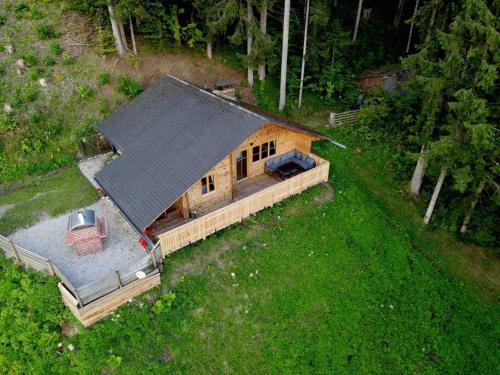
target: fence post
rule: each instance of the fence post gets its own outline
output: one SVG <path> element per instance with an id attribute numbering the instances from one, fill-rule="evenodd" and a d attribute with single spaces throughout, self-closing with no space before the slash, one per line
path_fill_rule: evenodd
<path id="1" fill-rule="evenodd" d="M 52 274 L 52 276 L 55 276 L 56 275 L 53 264 L 52 263 L 50 259 L 48 261 Z"/>
<path id="2" fill-rule="evenodd" d="M 16 260 L 20 266 L 21 264 L 22 266 L 22 262 L 19 255 L 16 247 L 12 241 L 9 241 L 12 249 L 14 253 Z"/>
<path id="3" fill-rule="evenodd" d="M 329 125 L 333 126 L 334 124 L 335 126 L 336 113 L 334 112 L 330 112 L 329 123 Z"/>
<path id="4" fill-rule="evenodd" d="M 151 257 L 152 259 L 153 265 L 156 270 L 157 266 L 157 263 L 156 256 L 154 250 L 150 252 Z"/>
<path id="5" fill-rule="evenodd" d="M 123 286 L 121 280 L 119 271 L 117 271 L 119 270 L 115 271 L 116 276 L 119 288 L 121 288 Z"/>

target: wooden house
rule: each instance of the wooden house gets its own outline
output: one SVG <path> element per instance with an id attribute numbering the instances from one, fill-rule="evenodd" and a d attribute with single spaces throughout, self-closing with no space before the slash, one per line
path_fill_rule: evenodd
<path id="1" fill-rule="evenodd" d="M 311 152 L 311 142 L 325 137 L 296 123 L 258 108 L 226 99 L 171 76 L 166 76 L 97 126 L 98 131 L 107 138 L 119 155 L 96 174 L 95 179 L 104 192 L 110 197 L 128 220 L 152 245 L 158 240 L 164 256 L 188 244 L 203 238 L 256 212 L 328 179 L 329 163 Z"/>

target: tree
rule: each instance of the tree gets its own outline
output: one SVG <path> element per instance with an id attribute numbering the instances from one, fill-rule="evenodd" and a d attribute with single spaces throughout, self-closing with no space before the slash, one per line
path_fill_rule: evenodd
<path id="1" fill-rule="evenodd" d="M 356 18 L 355 25 L 353 33 L 352 42 L 355 43 L 357 39 L 358 30 L 359 26 L 360 18 L 363 2 L 363 0 L 359 0 Z"/>
<path id="2" fill-rule="evenodd" d="M 268 0 L 261 0 L 260 21 L 260 29 L 261 37 L 265 39 L 267 32 L 267 27 L 268 5 Z M 265 80 L 266 76 L 265 58 L 264 55 L 262 61 L 260 62 L 258 66 L 258 72 L 259 80 Z"/>
<path id="3" fill-rule="evenodd" d="M 252 4 L 251 0 L 247 0 L 246 28 L 247 40 L 247 81 L 249 86 L 252 87 L 253 85 L 253 64 L 251 60 L 253 40 L 253 24 L 254 20 L 253 13 Z"/>
<path id="4" fill-rule="evenodd" d="M 298 105 L 299 109 L 301 107 L 302 99 L 303 86 L 304 82 L 305 62 L 307 47 L 307 38 L 309 19 L 309 11 L 310 1 L 306 0 L 306 12 L 305 16 L 304 37 L 303 49 L 302 60 L 301 70 L 300 85 L 299 94 Z"/>
<path id="5" fill-rule="evenodd" d="M 279 110 L 282 111 L 284 110 L 286 102 L 286 82 L 287 68 L 288 48 L 289 30 L 290 8 L 290 0 L 285 0 L 284 14 L 283 19 L 282 49 L 281 68 L 280 87 Z"/>
<path id="6" fill-rule="evenodd" d="M 116 49 L 119 56 L 122 56 L 126 54 L 128 49 L 124 32 L 123 23 L 116 17 L 114 8 L 114 4 L 110 1 L 108 4 L 108 8 L 114 39 L 115 39 Z"/>
<path id="7" fill-rule="evenodd" d="M 411 41 L 414 27 L 415 21 L 415 19 L 417 15 L 418 10 L 419 0 L 416 0 L 414 10 L 413 15 L 411 19 L 410 28 L 407 45 L 406 49 L 406 53 L 409 53 L 411 45 Z"/>
<path id="8" fill-rule="evenodd" d="M 450 174 L 454 182 L 452 188 L 464 194 L 468 189 L 477 192 L 482 182 L 492 178 L 492 156 L 496 151 L 495 133 L 490 118 L 499 116 L 492 111 L 498 111 L 495 92 L 498 84 L 497 62 L 500 45 L 500 34 L 495 26 L 496 19 L 484 0 L 464 0 L 458 10 L 454 20 L 450 25 L 449 32 L 436 31 L 436 42 L 425 47 L 420 53 L 411 57 L 406 60 L 407 66 L 415 68 L 414 88 L 421 89 L 424 97 L 420 119 L 423 123 L 432 121 L 432 126 L 427 123 L 428 159 L 434 169 L 440 169 L 440 176 L 423 222 L 428 223 L 446 175 Z M 428 131 L 429 127 L 433 130 L 432 135 Z"/>

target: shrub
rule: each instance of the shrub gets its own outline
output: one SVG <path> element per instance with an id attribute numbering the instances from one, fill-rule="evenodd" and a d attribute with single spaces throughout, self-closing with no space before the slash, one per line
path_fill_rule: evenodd
<path id="1" fill-rule="evenodd" d="M 5 25 L 6 21 L 6 17 L 4 15 L 0 15 L 0 26 Z"/>
<path id="2" fill-rule="evenodd" d="M 49 56 L 48 56 L 46 57 L 45 57 L 43 61 L 44 65 L 48 66 L 46 67 L 54 66 L 56 63 L 55 59 L 53 57 Z"/>
<path id="3" fill-rule="evenodd" d="M 155 303 L 151 309 L 153 314 L 158 316 L 159 315 L 163 313 L 169 312 L 171 309 L 176 296 L 175 293 L 169 293 L 162 295 Z"/>
<path id="4" fill-rule="evenodd" d="M 73 65 L 75 63 L 76 59 L 73 55 L 69 54 L 65 54 L 63 57 L 63 64 L 66 65 Z"/>
<path id="5" fill-rule="evenodd" d="M 55 55 L 60 55 L 63 51 L 63 49 L 57 41 L 52 41 L 49 47 L 50 52 Z"/>
<path id="6" fill-rule="evenodd" d="M 111 80 L 110 75 L 108 72 L 101 72 L 98 76 L 98 81 L 99 85 L 104 85 L 109 84 Z"/>
<path id="7" fill-rule="evenodd" d="M 118 84 L 117 91 L 130 98 L 133 98 L 140 94 L 143 90 L 143 86 L 140 83 L 129 77 L 124 75 L 120 75 L 118 78 Z"/>
<path id="8" fill-rule="evenodd" d="M 15 115 L 11 113 L 12 114 L 5 113 L 1 112 L 3 113 L 0 113 L 0 129 L 8 129 L 6 130 L 12 129 L 17 127 L 19 123 L 19 117 Z"/>
<path id="9" fill-rule="evenodd" d="M 24 92 L 23 99 L 27 102 L 32 102 L 36 100 L 38 96 L 39 90 L 37 86 L 33 84 L 29 86 L 28 86 Z"/>
<path id="10" fill-rule="evenodd" d="M 36 55 L 27 53 L 21 55 L 21 58 L 25 60 L 27 66 L 30 67 L 36 66 L 38 62 Z"/>
<path id="11" fill-rule="evenodd" d="M 51 39 L 57 37 L 57 33 L 55 29 L 52 25 L 44 24 L 40 24 L 36 26 L 36 32 L 38 39 L 42 40 Z"/>
<path id="12" fill-rule="evenodd" d="M 43 13 L 39 11 L 39 10 L 35 8 L 36 9 L 32 9 L 28 17 L 31 19 L 35 20 L 39 20 L 43 18 L 44 17 Z"/>
<path id="13" fill-rule="evenodd" d="M 30 12 L 30 6 L 25 3 L 18 3 L 14 9 L 14 14 L 17 19 L 19 19 L 27 17 L 29 10 Z"/>
<path id="14" fill-rule="evenodd" d="M 90 98 L 93 94 L 94 92 L 92 88 L 90 86 L 86 85 L 81 85 L 83 86 L 79 86 L 76 91 L 78 96 L 82 99 L 86 99 Z"/>
<path id="15" fill-rule="evenodd" d="M 43 72 L 43 70 L 35 68 L 30 68 L 28 71 L 27 76 L 30 80 L 35 81 L 40 78 Z"/>

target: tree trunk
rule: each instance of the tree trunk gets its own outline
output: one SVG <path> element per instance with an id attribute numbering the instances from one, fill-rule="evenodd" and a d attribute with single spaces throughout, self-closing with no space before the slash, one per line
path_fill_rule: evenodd
<path id="1" fill-rule="evenodd" d="M 181 30 L 178 14 L 176 9 L 176 12 L 174 20 L 177 32 L 178 33 L 174 33 L 175 44 L 179 47 L 183 46 L 182 45 L 180 35 L 180 28 Z"/>
<path id="2" fill-rule="evenodd" d="M 439 5 L 437 3 L 435 4 L 434 4 L 433 8 L 429 22 L 428 29 L 425 41 L 427 43 L 431 40 L 432 34 L 432 30 L 434 26 L 435 20 L 436 15 L 437 11 Z"/>
<path id="3" fill-rule="evenodd" d="M 470 205 L 470 207 L 465 217 L 462 225 L 460 231 L 461 234 L 465 234 L 467 231 L 469 223 L 470 223 L 473 212 L 478 202 L 480 196 L 483 190 L 485 185 L 485 181 L 484 180 L 480 182 L 476 192 L 473 200 Z"/>
<path id="4" fill-rule="evenodd" d="M 393 22 L 393 24 L 396 29 L 399 28 L 399 25 L 402 13 L 404 6 L 405 0 L 399 0 L 398 6 Z"/>
<path id="5" fill-rule="evenodd" d="M 265 36 L 267 32 L 267 0 L 263 0 L 262 3 L 260 18 L 260 32 L 261 32 L 263 36 Z M 259 80 L 263 81 L 266 77 L 266 75 L 265 62 L 263 62 L 259 64 L 258 68 L 258 72 Z"/>
<path id="6" fill-rule="evenodd" d="M 130 15 L 129 17 L 130 31 L 131 35 L 133 51 L 134 55 L 137 55 L 137 49 L 134 30 L 132 19 L 132 18 Z"/>
<path id="7" fill-rule="evenodd" d="M 362 8 L 363 0 L 359 0 L 357 13 L 354 31 L 353 33 L 352 42 L 355 43 L 357 38 L 358 31 L 360 18 Z"/>
<path id="8" fill-rule="evenodd" d="M 213 56 L 212 47 L 212 43 L 211 41 L 207 41 L 206 44 L 207 57 L 211 60 L 212 60 Z"/>
<path id="9" fill-rule="evenodd" d="M 118 21 L 119 28 L 122 41 L 122 42 L 124 46 L 126 51 L 129 51 L 129 49 L 126 36 L 125 29 L 122 21 Z"/>
<path id="10" fill-rule="evenodd" d="M 425 156 L 425 147 L 423 144 L 412 178 L 410 184 L 410 188 L 411 194 L 414 200 L 418 199 L 420 194 L 420 190 L 425 173 L 425 170 L 427 162 Z"/>
<path id="11" fill-rule="evenodd" d="M 119 56 L 123 56 L 126 52 L 126 49 L 124 45 L 122 39 L 120 29 L 118 22 L 115 17 L 113 6 L 110 4 L 108 4 L 108 8 L 113 34 L 115 41 L 116 49 Z"/>
<path id="12" fill-rule="evenodd" d="M 419 0 L 416 0 L 415 6 L 411 22 L 408 40 L 406 49 L 406 53 L 409 53 L 411 45 L 411 40 L 414 26 L 415 20 L 417 14 L 419 2 Z"/>
<path id="13" fill-rule="evenodd" d="M 280 85 L 279 111 L 283 111 L 286 103 L 286 83 L 287 67 L 288 47 L 289 29 L 290 7 L 290 0 L 285 0 L 284 12 L 283 25 L 282 48 L 281 70 Z"/>
<path id="14" fill-rule="evenodd" d="M 426 226 L 429 222 L 432 216 L 434 208 L 442 187 L 444 180 L 446 176 L 447 172 L 445 168 L 442 168 L 442 169 L 435 187 L 429 204 L 425 215 L 423 221 Z"/>
<path id="15" fill-rule="evenodd" d="M 253 14 L 251 0 L 247 0 L 247 59 L 248 57 L 247 66 L 247 78 L 248 84 L 251 88 L 253 85 L 253 67 L 250 62 L 251 54 L 252 53 L 253 37 L 251 27 L 251 23 L 253 19 Z"/>
<path id="16" fill-rule="evenodd" d="M 300 85 L 298 102 L 298 106 L 300 109 L 302 101 L 303 85 L 304 81 L 305 65 L 305 61 L 307 45 L 308 26 L 309 18 L 309 10 L 310 2 L 311 1 L 307 0 L 306 5 L 305 25 L 304 32 L 304 39 L 303 46 L 302 63 L 301 70 Z"/>

